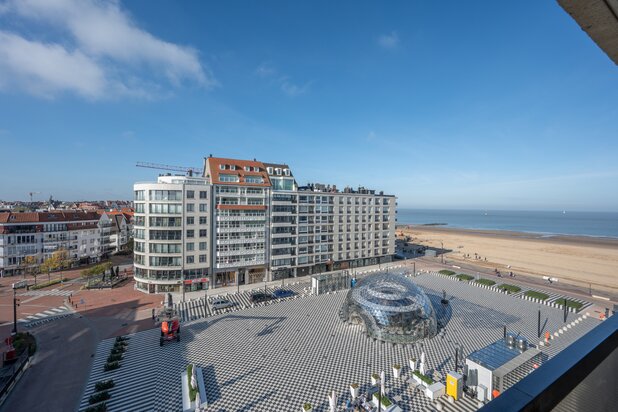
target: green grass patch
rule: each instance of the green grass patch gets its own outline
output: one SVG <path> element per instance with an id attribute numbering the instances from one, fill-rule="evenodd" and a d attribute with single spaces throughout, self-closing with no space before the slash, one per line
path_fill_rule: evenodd
<path id="1" fill-rule="evenodd" d="M 449 276 L 455 275 L 455 271 L 454 273 L 453 271 L 444 269 L 445 270 L 440 270 L 438 273 Z"/>
<path id="2" fill-rule="evenodd" d="M 521 288 L 517 286 L 508 284 L 503 284 L 497 287 L 500 289 L 505 290 L 510 294 L 511 293 L 516 293 L 521 291 Z"/>
<path id="3" fill-rule="evenodd" d="M 35 353 L 37 348 L 36 341 L 33 335 L 27 332 L 25 333 L 20 332 L 16 334 L 13 341 L 13 345 L 15 349 L 18 356 L 22 354 L 24 351 L 28 350 L 28 355 L 31 356 Z"/>
<path id="4" fill-rule="evenodd" d="M 475 281 L 476 283 L 488 286 L 492 286 L 496 284 L 496 282 L 492 280 L 488 279 L 486 279 L 482 278 Z"/>
<path id="5" fill-rule="evenodd" d="M 413 374 L 419 378 L 425 383 L 428 385 L 432 385 L 434 382 L 431 378 L 425 375 L 424 375 L 417 371 L 413 371 Z"/>
<path id="6" fill-rule="evenodd" d="M 580 310 L 583 305 L 582 303 L 570 300 L 571 299 L 562 298 L 557 300 L 554 302 L 562 306 L 566 301 L 566 306 L 570 308 L 572 308 L 576 310 Z"/>
<path id="7" fill-rule="evenodd" d="M 187 374 L 189 393 L 189 397 L 191 402 L 195 402 L 197 392 L 197 388 L 192 388 L 191 383 L 191 378 L 193 370 L 193 366 L 194 365 L 190 364 L 187 367 Z"/>
<path id="8" fill-rule="evenodd" d="M 541 292 L 533 291 L 527 291 L 523 294 L 531 298 L 538 299 L 543 301 L 549 298 L 549 295 L 546 294 Z"/>
<path id="9" fill-rule="evenodd" d="M 95 385 L 95 391 L 97 392 L 113 388 L 115 384 L 113 380 L 111 378 L 110 380 L 100 381 L 98 381 Z"/>
<path id="10" fill-rule="evenodd" d="M 61 278 L 63 279 L 59 279 L 53 280 L 49 282 L 40 283 L 36 285 L 30 286 L 30 288 L 28 289 L 35 290 L 40 289 L 54 285 L 64 282 L 68 280 L 67 278 Z"/>
<path id="11" fill-rule="evenodd" d="M 470 275 L 464 274 L 459 274 L 455 276 L 461 281 L 469 281 L 474 279 L 474 277 Z"/>
<path id="12" fill-rule="evenodd" d="M 382 399 L 379 392 L 372 395 L 379 401 L 377 402 L 381 402 L 382 406 L 386 407 L 387 408 L 393 404 L 387 396 L 384 396 Z"/>
<path id="13" fill-rule="evenodd" d="M 96 393 L 90 396 L 89 401 L 90 404 L 93 404 L 98 403 L 102 401 L 105 401 L 111 398 L 111 396 L 107 391 L 103 391 L 103 392 Z"/>

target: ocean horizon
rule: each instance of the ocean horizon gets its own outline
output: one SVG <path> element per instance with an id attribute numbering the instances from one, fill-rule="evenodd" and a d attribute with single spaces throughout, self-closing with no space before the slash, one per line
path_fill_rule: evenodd
<path id="1" fill-rule="evenodd" d="M 451 228 L 508 231 L 540 234 L 541 235 L 567 235 L 618 238 L 618 212 L 580 212 L 558 211 L 519 211 L 497 210 L 456 210 L 398 208 L 397 217 L 397 224 L 428 225 Z"/>

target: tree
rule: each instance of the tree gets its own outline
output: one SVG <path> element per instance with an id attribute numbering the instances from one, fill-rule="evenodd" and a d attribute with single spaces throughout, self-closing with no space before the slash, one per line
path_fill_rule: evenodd
<path id="1" fill-rule="evenodd" d="M 24 257 L 22 264 L 21 264 L 24 270 L 24 275 L 29 274 L 33 276 L 35 281 L 35 286 L 37 283 L 37 276 L 39 273 L 39 268 L 37 265 L 37 260 L 35 256 L 31 255 Z"/>
<path id="2" fill-rule="evenodd" d="M 48 282 L 50 282 L 50 272 L 53 271 L 69 267 L 71 262 L 69 255 L 67 250 L 63 249 L 58 249 L 60 250 L 55 251 L 52 255 L 43 262 L 41 266 L 41 270 L 46 271 L 48 275 Z"/>

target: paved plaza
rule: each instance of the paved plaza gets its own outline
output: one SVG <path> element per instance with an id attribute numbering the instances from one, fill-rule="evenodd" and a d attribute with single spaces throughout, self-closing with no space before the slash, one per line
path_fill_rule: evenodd
<path id="1" fill-rule="evenodd" d="M 435 274 L 422 274 L 413 278 L 431 300 L 443 327 L 436 337 L 406 346 L 376 342 L 366 337 L 359 326 L 352 326 L 341 321 L 339 312 L 347 291 L 317 296 L 304 294 L 308 283 L 292 285 L 298 293 L 297 298 L 251 308 L 239 295 L 236 299 L 240 302 L 236 311 L 214 315 L 202 300 L 196 300 L 196 310 L 186 309 L 185 319 L 198 318 L 200 307 L 208 317 L 182 323 L 182 342 L 169 342 L 160 348 L 158 328 L 131 335 L 127 351 L 119 369 L 104 373 L 103 366 L 113 344 L 113 339 L 102 340 L 96 351 L 91 372 L 79 409 L 86 410 L 95 382 L 113 378 L 117 386 L 110 390 L 111 398 L 107 403 L 109 411 L 178 411 L 182 409 L 180 374 L 190 362 L 202 368 L 211 411 L 298 411 L 303 403 L 310 402 L 316 411 L 328 411 L 327 394 L 335 390 L 341 407 L 349 397 L 349 384 L 358 382 L 362 394 L 369 388 L 371 373 L 386 371 L 386 392 L 404 411 L 421 410 L 434 410 L 435 404 L 407 383 L 410 376 L 408 359 L 420 357 L 422 350 L 426 353 L 428 365 L 439 379 L 454 369 L 455 345 L 461 344 L 466 355 L 502 337 L 504 324 L 508 330 L 523 335 L 533 344 L 538 344 L 537 329 L 537 303 Z M 550 358 L 596 326 L 600 320 L 573 313 L 568 314 L 567 324 L 563 323 L 562 309 L 541 304 L 543 331 L 558 332 L 550 347 L 540 347 L 546 358 Z M 468 400 L 459 401 L 452 405 L 442 400 L 445 410 L 476 410 L 476 402 Z M 393 379 L 392 366 L 396 364 L 402 365 L 402 377 Z M 441 305 L 442 290 L 446 290 L 451 303 L 447 306 Z"/>

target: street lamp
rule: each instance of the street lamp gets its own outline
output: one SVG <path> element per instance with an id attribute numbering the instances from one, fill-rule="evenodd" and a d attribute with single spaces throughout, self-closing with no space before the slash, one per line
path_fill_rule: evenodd
<path id="1" fill-rule="evenodd" d="M 441 241 L 441 259 L 443 265 L 444 263 L 444 250 L 443 241 Z"/>
<path id="2" fill-rule="evenodd" d="M 13 286 L 13 326 L 12 335 L 16 335 L 17 333 L 17 308 L 16 289 L 14 285 Z"/>

